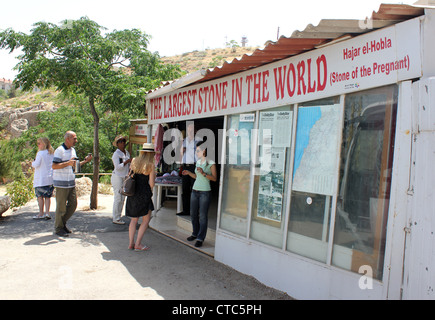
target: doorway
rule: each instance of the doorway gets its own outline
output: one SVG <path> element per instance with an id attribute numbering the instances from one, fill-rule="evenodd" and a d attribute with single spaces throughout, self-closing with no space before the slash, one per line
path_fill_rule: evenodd
<path id="1" fill-rule="evenodd" d="M 191 235 L 192 229 L 190 216 L 184 216 L 176 215 L 177 211 L 177 200 L 176 193 L 178 189 L 169 187 L 164 190 L 162 198 L 161 208 L 153 213 L 153 218 L 150 223 L 151 228 L 187 245 L 211 256 L 214 256 L 214 243 L 216 232 L 218 209 L 218 205 L 220 173 L 220 158 L 222 150 L 222 146 L 218 143 L 223 140 L 218 135 L 223 134 L 224 116 L 176 122 L 169 124 L 169 128 L 177 128 L 183 133 L 183 137 L 186 137 L 186 123 L 190 121 L 194 121 L 195 131 L 195 139 L 202 140 L 207 143 L 208 139 L 212 139 L 208 143 L 213 150 L 208 150 L 208 158 L 216 163 L 217 178 L 217 182 L 211 182 L 211 201 L 208 213 L 208 229 L 206 238 L 202 247 L 196 249 L 194 246 L 195 241 L 190 242 L 186 239 Z"/>

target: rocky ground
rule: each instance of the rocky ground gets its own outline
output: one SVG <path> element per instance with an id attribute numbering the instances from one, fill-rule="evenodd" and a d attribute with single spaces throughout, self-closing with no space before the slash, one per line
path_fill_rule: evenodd
<path id="1" fill-rule="evenodd" d="M 42 102 L 37 105 L 31 106 L 24 108 L 13 108 L 7 105 L 0 105 L 0 122 L 1 126 L 5 129 L 6 135 L 9 134 L 11 138 L 15 138 L 20 136 L 23 132 L 29 129 L 29 127 L 37 125 L 37 117 L 40 112 L 48 111 L 53 112 L 57 109 L 55 106 Z"/>

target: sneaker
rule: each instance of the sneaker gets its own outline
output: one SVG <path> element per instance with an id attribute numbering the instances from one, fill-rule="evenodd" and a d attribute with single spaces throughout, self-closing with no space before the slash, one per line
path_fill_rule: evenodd
<path id="1" fill-rule="evenodd" d="M 198 248 L 202 246 L 203 242 L 203 241 L 198 240 L 197 242 L 196 240 L 195 247 L 199 247 Z"/>
<path id="2" fill-rule="evenodd" d="M 67 232 L 66 231 L 62 229 L 63 230 L 61 230 L 57 232 L 55 232 L 55 236 L 56 235 L 60 237 L 67 237 L 69 236 Z"/>
<path id="3" fill-rule="evenodd" d="M 68 234 L 72 233 L 72 231 L 66 227 L 66 224 L 63 229 L 63 231 L 64 231 Z"/>
<path id="4" fill-rule="evenodd" d="M 115 224 L 122 225 L 125 225 L 125 222 L 123 220 L 120 219 L 118 220 L 111 221 Z"/>

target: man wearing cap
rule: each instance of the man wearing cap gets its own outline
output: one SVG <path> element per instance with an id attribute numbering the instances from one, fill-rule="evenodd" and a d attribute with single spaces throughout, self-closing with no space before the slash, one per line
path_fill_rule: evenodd
<path id="1" fill-rule="evenodd" d="M 125 223 L 121 218 L 122 211 L 124 206 L 125 197 L 119 192 L 122 187 L 125 178 L 129 172 L 130 164 L 132 160 L 129 153 L 125 148 L 127 143 L 127 136 L 118 135 L 113 142 L 113 145 L 117 148 L 112 157 L 112 161 L 114 166 L 111 179 L 114 195 L 112 218 L 114 224 L 124 225 Z"/>

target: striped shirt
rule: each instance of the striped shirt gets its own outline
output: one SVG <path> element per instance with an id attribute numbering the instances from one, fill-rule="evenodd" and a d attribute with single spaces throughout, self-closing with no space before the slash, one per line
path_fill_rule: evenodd
<path id="1" fill-rule="evenodd" d="M 61 169 L 53 169 L 53 183 L 54 187 L 63 188 L 71 188 L 75 187 L 75 175 L 72 166 L 68 166 Z M 53 163 L 61 163 L 69 161 L 73 158 L 77 158 L 76 152 L 73 147 L 67 148 L 65 144 L 63 144 L 56 149 L 54 154 Z"/>

